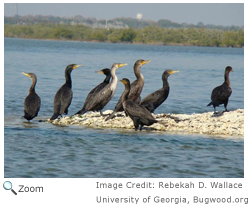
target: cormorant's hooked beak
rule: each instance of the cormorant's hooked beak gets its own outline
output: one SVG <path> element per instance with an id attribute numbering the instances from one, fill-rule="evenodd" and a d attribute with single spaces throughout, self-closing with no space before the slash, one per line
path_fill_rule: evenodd
<path id="1" fill-rule="evenodd" d="M 79 67 L 83 66 L 83 64 L 78 64 L 80 65 L 76 65 L 72 68 L 75 69 Z"/>
<path id="2" fill-rule="evenodd" d="M 151 62 L 151 60 L 145 60 L 141 62 L 141 65 L 143 65 L 147 63 Z"/>
<path id="3" fill-rule="evenodd" d="M 30 78 L 30 74 L 22 72 L 22 74 Z"/>
<path id="4" fill-rule="evenodd" d="M 99 73 L 104 74 L 104 71 L 102 70 L 98 71 L 95 71 L 95 73 Z"/>
<path id="5" fill-rule="evenodd" d="M 122 79 L 122 80 L 119 81 L 122 82 L 124 85 L 127 84 L 127 81 Z"/>
<path id="6" fill-rule="evenodd" d="M 178 73 L 180 71 L 177 70 L 175 71 L 171 71 L 170 75 L 171 74 Z"/>
<path id="7" fill-rule="evenodd" d="M 104 74 L 104 73 L 101 69 L 100 71 L 96 71 L 94 72 L 99 73 Z"/>
<path id="8" fill-rule="evenodd" d="M 233 68 L 230 72 L 234 72 Z"/>
<path id="9" fill-rule="evenodd" d="M 127 63 L 123 64 L 118 64 L 118 68 L 128 65 Z"/>

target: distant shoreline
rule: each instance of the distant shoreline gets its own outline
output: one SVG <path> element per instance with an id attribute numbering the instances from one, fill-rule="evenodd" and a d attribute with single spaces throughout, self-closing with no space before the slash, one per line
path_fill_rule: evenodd
<path id="1" fill-rule="evenodd" d="M 244 45 L 244 29 L 236 30 L 225 30 L 201 28 L 165 28 L 157 26 L 148 26 L 137 29 L 130 28 L 122 29 L 93 28 L 83 25 L 75 25 L 67 24 L 69 25 L 53 24 L 38 24 L 34 24 L 22 25 L 4 24 L 4 37 L 15 38 L 21 38 L 49 40 L 58 40 L 63 41 L 67 40 L 72 41 L 84 41 L 102 43 L 114 43 L 152 45 L 182 46 L 197 46 L 230 47 L 242 48 Z"/>

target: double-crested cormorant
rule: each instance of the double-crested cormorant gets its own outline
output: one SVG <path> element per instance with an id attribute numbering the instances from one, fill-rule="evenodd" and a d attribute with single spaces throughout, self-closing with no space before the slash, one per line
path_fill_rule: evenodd
<path id="1" fill-rule="evenodd" d="M 65 70 L 65 77 L 66 81 L 64 85 L 58 90 L 54 98 L 54 113 L 50 120 L 52 120 L 56 119 L 59 115 L 66 114 L 68 113 L 68 108 L 70 105 L 72 100 L 73 92 L 72 94 L 72 89 L 71 72 L 78 67 L 83 66 L 82 64 L 80 65 L 75 64 L 71 64 L 67 66 Z"/>
<path id="2" fill-rule="evenodd" d="M 88 107 L 84 107 L 86 108 L 81 110 L 76 114 L 82 114 L 86 112 L 91 110 L 94 111 L 100 111 L 101 115 L 103 115 L 101 110 L 105 107 L 112 98 L 114 95 L 116 90 L 117 84 L 118 79 L 115 73 L 117 69 L 123 66 L 127 65 L 128 64 L 124 64 L 116 63 L 112 65 L 110 73 L 112 78 L 111 79 L 110 83 L 108 84 L 102 89 L 94 94 L 92 99 L 89 103 L 88 101 Z"/>
<path id="3" fill-rule="evenodd" d="M 100 91 L 107 85 L 108 85 L 111 77 L 110 69 L 108 68 L 106 68 L 99 71 L 95 71 L 98 73 L 101 73 L 105 75 L 106 75 L 106 77 L 102 83 L 101 83 L 90 91 L 85 100 L 85 102 L 81 110 L 76 113 L 77 114 L 83 114 L 87 112 L 88 111 L 98 111 L 94 109 L 98 107 L 94 107 L 94 103 L 93 100 L 96 100 L 96 94 Z M 101 111 L 100 109 L 101 115 L 103 115 Z"/>
<path id="4" fill-rule="evenodd" d="M 225 70 L 224 77 L 225 80 L 223 84 L 214 88 L 211 95 L 211 99 L 212 101 L 206 106 L 210 106 L 213 105 L 214 109 L 214 113 L 216 113 L 216 109 L 215 107 L 220 105 L 224 103 L 225 111 L 228 111 L 227 108 L 229 98 L 232 92 L 231 86 L 230 84 L 229 73 L 232 72 L 233 72 L 233 70 L 231 66 L 227 66 Z"/>
<path id="5" fill-rule="evenodd" d="M 150 62 L 150 60 L 145 60 L 139 59 L 141 60 L 137 60 L 134 65 L 134 72 L 137 79 L 131 83 L 131 87 L 130 92 L 128 98 L 133 101 L 137 103 L 140 103 L 141 100 L 140 95 L 142 91 L 144 84 L 144 77 L 140 72 L 140 67 L 145 64 Z M 106 121 L 110 119 L 114 116 L 116 112 L 125 110 L 123 109 L 122 100 L 122 96 L 121 96 L 116 105 L 113 112 L 110 115 L 106 120 Z"/>
<path id="6" fill-rule="evenodd" d="M 31 78 L 32 82 L 32 84 L 29 90 L 29 93 L 27 97 L 25 98 L 24 103 L 24 115 L 23 117 L 29 121 L 31 120 L 38 115 L 39 109 L 40 109 L 41 101 L 40 97 L 36 94 L 35 90 L 35 86 L 37 82 L 37 78 L 35 74 L 31 73 L 25 73 L 23 72 L 21 73 L 30 78 Z"/>
<path id="7" fill-rule="evenodd" d="M 152 115 L 145 107 L 138 104 L 129 99 L 128 98 L 130 90 L 130 81 L 126 78 L 122 78 L 124 79 L 120 80 L 125 86 L 125 90 L 122 95 L 122 102 L 124 110 L 128 116 L 132 119 L 134 124 L 135 130 L 137 130 L 140 124 L 140 132 L 142 129 L 143 125 L 145 125 L 149 126 L 157 122 Z"/>
<path id="8" fill-rule="evenodd" d="M 140 105 L 142 105 L 146 107 L 151 113 L 153 113 L 155 109 L 159 107 L 167 98 L 169 94 L 170 88 L 168 81 L 168 78 L 171 74 L 179 72 L 180 71 L 176 71 L 168 69 L 169 70 L 165 70 L 162 75 L 163 87 L 148 95 L 141 101 Z"/>

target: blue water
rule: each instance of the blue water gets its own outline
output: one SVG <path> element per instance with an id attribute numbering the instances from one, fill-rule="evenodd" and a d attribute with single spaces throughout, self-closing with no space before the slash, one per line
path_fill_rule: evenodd
<path id="1" fill-rule="evenodd" d="M 133 65 L 137 59 L 151 59 L 150 63 L 142 66 L 141 71 L 145 78 L 145 85 L 142 93 L 143 97 L 162 86 L 161 75 L 165 69 L 179 70 L 178 74 L 170 75 L 169 80 L 171 88 L 169 97 L 164 104 L 157 109 L 154 113 L 184 113 L 189 114 L 213 111 L 213 107 L 205 107 L 209 103 L 212 89 L 223 82 L 225 66 L 229 65 L 233 67 L 234 73 L 230 73 L 231 84 L 233 91 L 227 108 L 232 110 L 244 107 L 244 50 L 240 48 L 229 48 L 174 46 L 137 45 L 98 43 L 13 39 L 5 38 L 4 59 L 4 137 L 4 169 L 5 177 L 151 177 L 244 177 L 244 138 L 171 133 L 153 132 L 144 130 L 140 133 L 133 130 L 115 129 L 94 129 L 78 126 L 58 126 L 47 123 L 38 122 L 38 120 L 47 119 L 53 115 L 53 101 L 55 93 L 64 82 L 64 70 L 67 65 L 73 63 L 85 65 L 72 72 L 73 90 L 73 99 L 69 111 L 69 115 L 76 113 L 82 106 L 89 91 L 104 79 L 103 75 L 94 72 L 106 67 L 110 68 L 113 63 L 128 63 L 128 66 L 120 68 L 117 72 L 118 79 L 126 77 L 132 81 L 136 78 L 133 73 Z M 31 72 L 36 74 L 38 78 L 36 90 L 42 101 L 39 116 L 29 123 L 23 119 L 23 102 L 28 93 L 31 83 L 30 79 L 21 74 L 21 72 Z M 124 88 L 123 84 L 118 84 L 116 94 L 105 109 L 113 109 Z M 223 105 L 216 110 L 224 110 Z"/>

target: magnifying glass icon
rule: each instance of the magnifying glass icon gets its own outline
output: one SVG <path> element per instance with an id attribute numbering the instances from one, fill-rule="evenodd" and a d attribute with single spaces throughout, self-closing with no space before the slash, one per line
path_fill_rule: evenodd
<path id="1" fill-rule="evenodd" d="M 17 194 L 12 188 L 12 183 L 9 181 L 5 181 L 3 185 L 4 189 L 7 190 L 11 190 L 16 196 Z"/>

